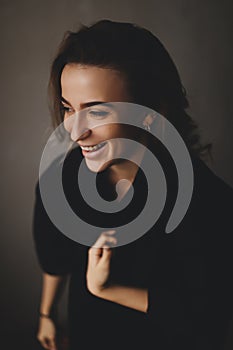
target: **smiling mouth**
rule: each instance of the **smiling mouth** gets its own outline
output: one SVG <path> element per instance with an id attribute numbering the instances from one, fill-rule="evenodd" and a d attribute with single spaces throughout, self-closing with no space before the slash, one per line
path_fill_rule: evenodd
<path id="1" fill-rule="evenodd" d="M 89 152 L 95 151 L 103 147 L 107 142 L 103 142 L 96 145 L 92 146 L 80 146 L 82 150 Z"/>

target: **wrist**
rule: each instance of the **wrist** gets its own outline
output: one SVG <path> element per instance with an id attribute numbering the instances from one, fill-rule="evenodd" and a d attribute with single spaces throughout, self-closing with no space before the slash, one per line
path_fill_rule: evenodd
<path id="1" fill-rule="evenodd" d="M 102 297 L 100 296 L 104 293 L 103 292 L 108 288 L 105 286 L 89 285 L 88 288 L 91 294 L 92 294 L 98 297 Z"/>
<path id="2" fill-rule="evenodd" d="M 41 304 L 38 308 L 38 310 L 39 314 L 44 315 L 49 315 L 51 314 L 51 310 L 53 308 L 49 305 L 46 305 L 45 303 L 45 305 Z"/>
<path id="3" fill-rule="evenodd" d="M 41 318 L 48 318 L 49 319 L 50 318 L 50 314 L 48 313 L 39 312 L 40 319 Z"/>

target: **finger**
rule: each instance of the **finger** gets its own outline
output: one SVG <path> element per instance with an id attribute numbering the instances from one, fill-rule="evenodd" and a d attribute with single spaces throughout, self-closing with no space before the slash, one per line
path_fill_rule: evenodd
<path id="1" fill-rule="evenodd" d="M 90 248 L 88 252 L 89 254 L 89 262 L 94 265 L 98 264 L 98 263 L 101 258 L 103 254 L 103 248 L 109 248 L 109 246 L 112 246 L 116 244 L 116 238 L 111 236 L 111 235 L 115 233 L 115 230 L 111 230 L 103 232 L 102 233 L 97 240 L 94 245 Z"/>
<path id="2" fill-rule="evenodd" d="M 92 247 L 93 248 L 103 248 L 106 242 L 107 243 L 116 243 L 116 238 L 111 236 L 115 233 L 115 230 L 109 230 L 111 231 L 106 231 L 102 233 Z"/>
<path id="3" fill-rule="evenodd" d="M 106 263 L 108 261 L 110 261 L 112 254 L 112 249 L 108 248 L 110 247 L 107 247 L 103 248 L 103 253 L 101 259 L 102 260 Z"/>
<path id="4" fill-rule="evenodd" d="M 108 249 L 117 243 L 116 237 L 102 236 L 94 246 L 89 249 L 89 262 L 95 264 L 99 262 L 99 261 L 102 257 L 105 250 Z M 98 247 L 100 248 L 97 248 Z"/>
<path id="5" fill-rule="evenodd" d="M 40 340 L 42 346 L 46 349 L 50 350 L 49 349 L 51 348 L 49 348 L 49 344 L 48 339 L 44 338 L 42 340 L 41 338 L 41 342 Z"/>
<path id="6" fill-rule="evenodd" d="M 55 340 L 53 339 L 51 339 L 50 345 L 50 349 L 52 350 L 56 350 L 57 348 L 56 347 Z"/>
<path id="7" fill-rule="evenodd" d="M 101 261 L 111 257 L 111 249 L 106 245 L 105 244 L 103 248 L 95 249 L 97 248 L 91 248 L 89 252 L 89 258 L 88 260 L 90 265 L 95 267 Z M 115 244 L 115 242 L 114 242 L 110 244 Z M 101 252 L 101 253 L 98 252 L 102 251 Z"/>
<path id="8" fill-rule="evenodd" d="M 115 234 L 116 232 L 116 230 L 106 230 L 108 231 L 103 231 L 102 234 L 111 235 Z"/>

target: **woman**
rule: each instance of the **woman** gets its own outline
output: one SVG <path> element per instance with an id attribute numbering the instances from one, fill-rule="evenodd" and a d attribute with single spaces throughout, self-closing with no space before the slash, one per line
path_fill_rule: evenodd
<path id="1" fill-rule="evenodd" d="M 43 206 L 38 185 L 36 189 L 36 200 L 34 214 L 34 235 L 38 256 L 43 272 L 43 288 L 40 309 L 40 320 L 38 338 L 46 349 L 55 349 L 55 327 L 50 314 L 57 288 L 65 275 L 71 274 L 69 301 L 69 315 L 70 349 L 113 348 L 205 349 L 222 348 L 225 339 L 228 322 L 232 314 L 231 293 L 233 288 L 228 276 L 232 263 L 230 251 L 230 237 L 227 233 L 230 217 L 230 207 L 225 205 L 226 199 L 232 203 L 232 193 L 229 187 L 213 174 L 200 159 L 208 152 L 209 146 L 201 146 L 195 124 L 184 110 L 189 106 L 177 70 L 169 55 L 159 40 L 148 31 L 135 25 L 102 20 L 89 27 L 83 27 L 76 33 L 68 33 L 62 43 L 51 70 L 50 87 L 54 127 L 63 122 L 73 141 L 81 147 L 71 151 L 65 161 L 63 183 L 71 208 L 86 220 L 91 217 L 96 226 L 114 227 L 124 223 L 126 219 L 139 214 L 146 200 L 146 178 L 135 163 L 124 159 L 124 148 L 118 138 L 137 138 L 140 142 L 158 153 L 167 173 L 174 174 L 168 156 L 161 146 L 140 129 L 135 135 L 135 129 L 117 123 L 91 128 L 86 119 L 78 119 L 80 124 L 75 124 L 74 114 L 90 109 L 90 118 L 104 118 L 97 108 L 100 103 L 114 102 L 133 103 L 148 107 L 164 115 L 179 131 L 191 155 L 194 169 L 194 195 L 187 214 L 172 236 L 164 234 L 164 226 L 170 210 L 169 204 L 153 229 L 130 244 L 110 249 L 109 245 L 118 245 L 116 231 L 103 232 L 93 247 L 89 248 L 66 237 L 52 224 Z M 135 190 L 134 204 L 128 207 L 126 212 L 102 217 L 95 214 L 84 204 L 80 205 L 81 197 L 75 183 L 74 174 L 83 157 L 89 170 L 99 173 L 99 188 L 104 198 L 111 200 L 116 198 L 115 185 L 120 179 L 128 179 Z M 153 118 L 141 118 L 141 125 L 148 130 L 153 127 Z M 140 147 L 130 154 L 142 163 L 144 155 Z M 129 186 L 122 185 L 118 199 L 127 198 Z M 96 151 L 104 154 L 108 161 L 101 161 L 90 155 Z M 99 151 L 85 147 L 98 145 Z M 217 236 L 221 229 L 221 240 Z M 171 179 L 171 190 L 174 185 Z"/>

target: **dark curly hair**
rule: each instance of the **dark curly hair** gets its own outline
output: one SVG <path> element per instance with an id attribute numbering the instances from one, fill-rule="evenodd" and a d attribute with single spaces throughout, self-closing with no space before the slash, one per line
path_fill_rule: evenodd
<path id="1" fill-rule="evenodd" d="M 50 108 L 54 127 L 58 126 L 63 120 L 63 112 L 61 109 L 61 85 L 60 80 L 62 71 L 65 65 L 70 63 L 74 63 L 114 69 L 123 74 L 130 94 L 133 102 L 150 108 L 164 115 L 175 127 L 182 137 L 191 154 L 204 158 L 206 155 L 210 155 L 211 144 L 201 145 L 200 138 L 197 125 L 191 117 L 187 114 L 186 110 L 189 106 L 184 87 L 183 87 L 176 67 L 167 51 L 157 37 L 147 30 L 135 24 L 129 23 L 115 22 L 108 20 L 101 20 L 90 26 L 83 26 L 76 32 L 67 32 L 62 41 L 57 55 L 54 60 L 52 65 L 49 86 Z"/>

